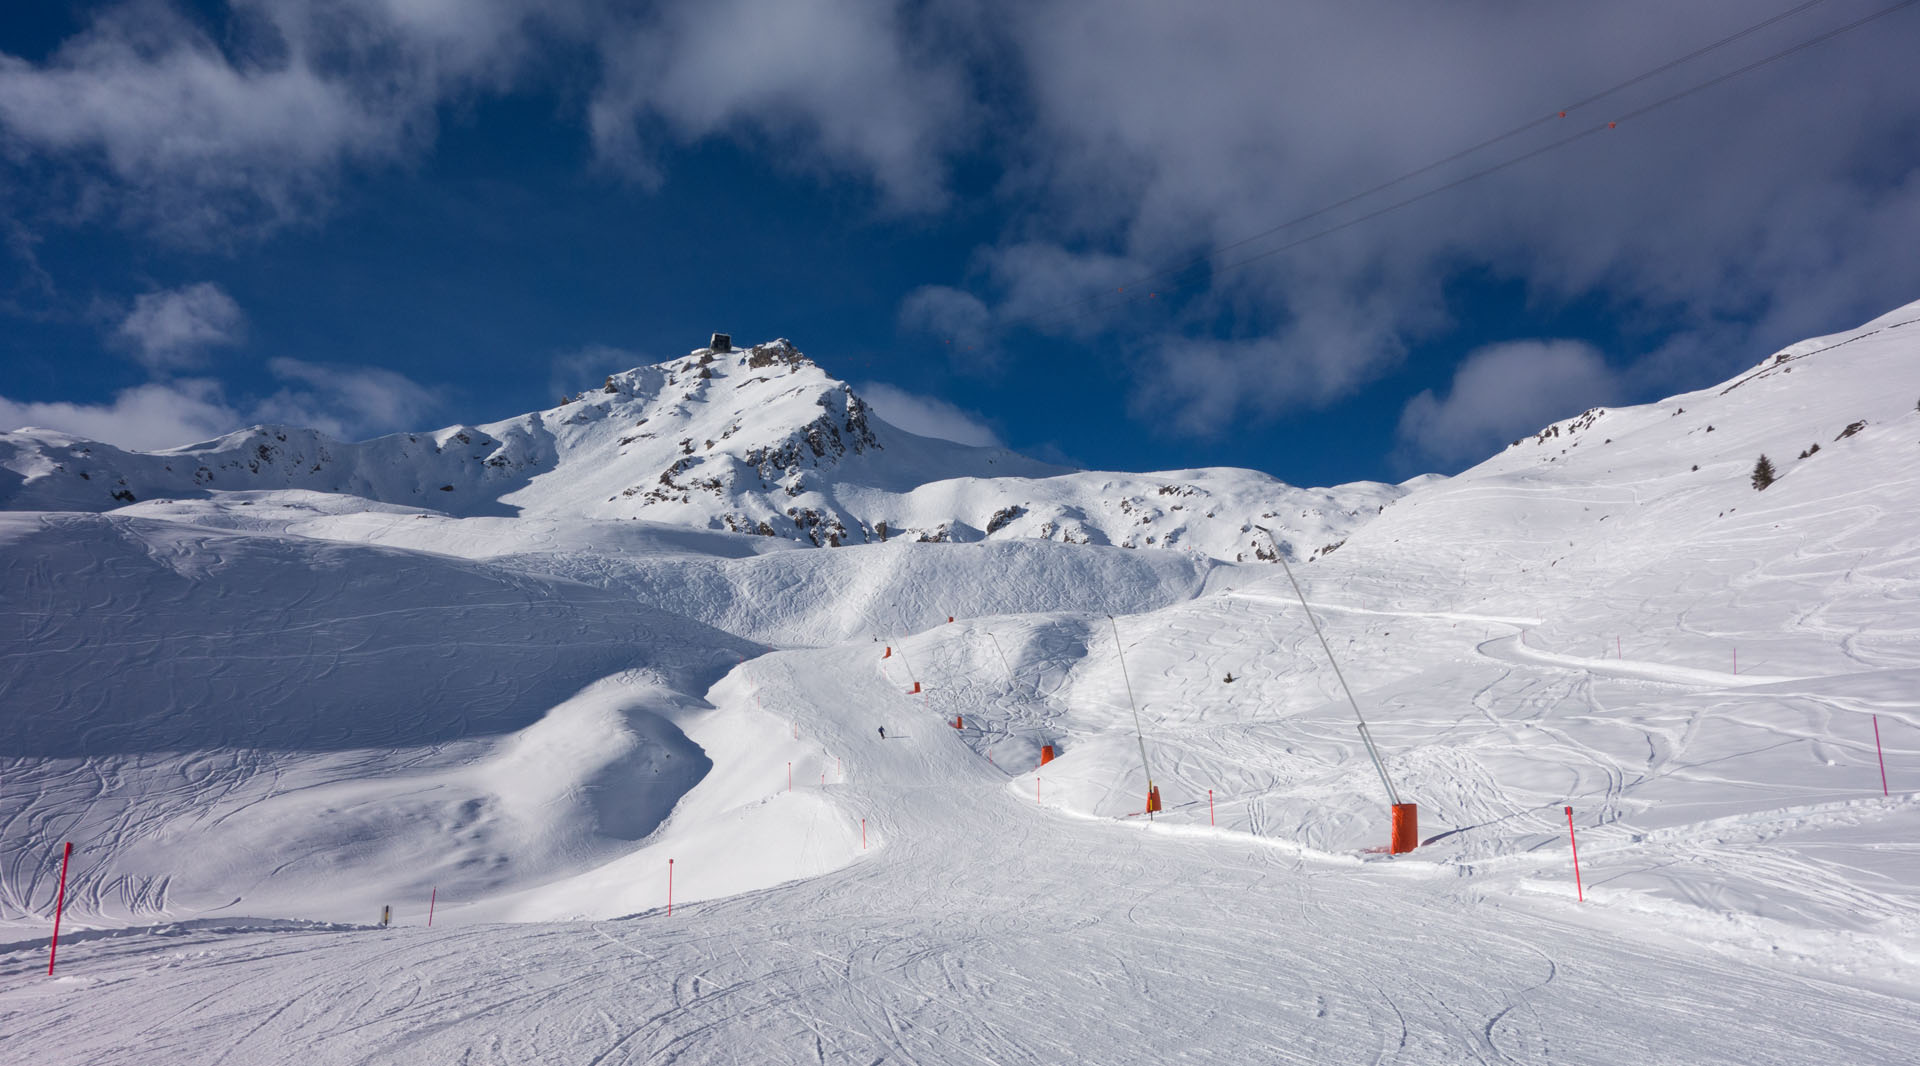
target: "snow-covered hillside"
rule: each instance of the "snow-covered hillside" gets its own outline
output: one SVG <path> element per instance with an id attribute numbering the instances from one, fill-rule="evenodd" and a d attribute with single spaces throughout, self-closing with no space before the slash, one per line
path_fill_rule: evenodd
<path id="1" fill-rule="evenodd" d="M 259 433 L 149 457 L 29 433 L 0 437 L 12 475 L 0 524 L 0 925 L 0 1045 L 39 1062 L 495 1062 L 1907 1062 L 1920 1030 L 1920 496 L 1920 311 L 1917 303 L 1854 330 L 1793 346 L 1714 389 L 1559 421 L 1455 478 L 1314 492 L 1241 471 L 1077 475 L 899 433 L 783 345 L 619 374 L 604 390 L 508 424 L 326 448 L 288 430 L 286 462 L 240 460 Z M 1275 558 L 1288 556 L 1404 800 L 1419 804 L 1421 847 L 1388 858 L 1386 799 L 1324 651 Z M 61 841 L 76 843 L 57 979 L 44 975 Z M 209 486 L 163 479 L 222 455 Z M 1763 452 L 1778 476 L 1761 490 L 1751 476 Z M 1143 816 L 1149 770 L 1166 807 Z M 135 501 L 95 498 L 124 477 Z"/>
<path id="2" fill-rule="evenodd" d="M 685 359 L 617 374 L 555 408 L 481 426 L 462 425 L 347 444 L 294 426 L 258 426 L 209 442 L 148 454 L 38 431 L 0 433 L 0 509 L 103 511 L 154 498 L 202 499 L 243 490 L 302 489 L 458 515 L 644 520 L 834 546 L 900 539 L 925 542 L 1039 538 L 1065 543 L 1165 548 L 1238 562 L 1267 553 L 1252 525 L 1280 525 L 1317 547 L 1334 545 L 1406 490 L 1376 482 L 1303 491 L 1251 470 L 1185 470 L 1143 475 L 1071 472 L 1005 450 L 967 446 L 910 434 L 879 420 L 847 384 L 830 377 L 784 339 L 742 350 L 699 349 Z"/>

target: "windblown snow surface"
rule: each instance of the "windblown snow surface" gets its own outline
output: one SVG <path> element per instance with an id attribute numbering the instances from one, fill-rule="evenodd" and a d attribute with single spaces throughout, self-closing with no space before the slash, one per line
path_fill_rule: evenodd
<path id="1" fill-rule="evenodd" d="M 278 468 L 245 436 L 148 457 L 36 432 L 8 434 L 0 549 L 0 1058 L 33 1063 L 1906 1063 L 1920 1036 L 1920 303 L 1846 333 L 1796 344 L 1718 388 L 1561 421 L 1455 478 L 1301 491 L 1248 472 L 982 474 L 1028 462 L 869 429 L 887 449 L 788 450 L 772 479 L 715 461 L 713 501 L 681 489 L 634 514 L 605 505 L 617 445 L 498 427 L 360 445 L 352 463 Z M 627 401 L 779 451 L 823 408 L 851 442 L 858 400 L 829 379 L 721 413 L 646 391 L 677 374 L 713 391 L 752 361 L 711 358 L 616 375 L 591 425 L 628 418 Z M 1421 832 L 1416 852 L 1387 856 L 1388 799 L 1276 552 L 1286 553 Z M 231 488 L 192 479 L 202 458 L 253 451 L 269 470 Z M 449 454 L 453 434 L 527 444 L 528 471 Z M 78 472 L 97 456 L 143 491 L 109 511 Z M 45 973 L 62 845 L 73 841 L 56 977 Z M 815 511 L 766 537 L 734 529 L 810 492 Z M 1164 810 L 1149 820 L 1135 708 Z M 1780 476 L 1760 492 L 1749 477 L 1764 452 Z M 879 542 L 879 520 L 918 534 Z"/>

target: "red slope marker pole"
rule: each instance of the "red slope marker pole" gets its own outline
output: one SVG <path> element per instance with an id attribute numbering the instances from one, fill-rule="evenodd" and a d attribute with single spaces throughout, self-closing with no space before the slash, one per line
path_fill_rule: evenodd
<path id="1" fill-rule="evenodd" d="M 1214 811 L 1213 789 L 1208 789 L 1209 807 L 1209 812 L 1210 826 L 1216 825 Z"/>
<path id="2" fill-rule="evenodd" d="M 1576 883 L 1577 895 L 1580 901 L 1584 901 L 1584 892 L 1580 878 L 1577 855 L 1577 842 L 1574 835 L 1573 814 L 1573 808 L 1569 805 L 1564 808 L 1568 819 L 1570 843 L 1572 849 L 1574 870 Z"/>
<path id="3" fill-rule="evenodd" d="M 434 886 L 430 899 L 429 917 L 428 926 L 430 928 L 432 923 L 435 905 L 437 901 L 437 886 Z"/>
<path id="4" fill-rule="evenodd" d="M 667 916 L 671 917 L 672 899 L 673 871 L 674 861 L 671 857 L 669 863 L 668 891 L 667 896 Z"/>
<path id="5" fill-rule="evenodd" d="M 1887 784 L 1886 773 L 1884 765 L 1884 758 L 1877 721 L 1877 715 L 1873 715 L 1873 726 L 1876 743 L 1876 753 L 1879 760 L 1879 765 L 1883 788 L 1883 796 L 1890 795 Z"/>
<path id="6" fill-rule="evenodd" d="M 861 818 L 862 834 L 862 845 L 864 851 L 867 848 L 866 833 L 866 818 Z"/>
<path id="7" fill-rule="evenodd" d="M 61 918 L 64 906 L 64 889 L 72 847 L 71 841 L 65 843 L 56 907 L 55 920 L 50 944 L 49 965 L 48 975 L 53 976 L 57 952 L 57 943 Z"/>

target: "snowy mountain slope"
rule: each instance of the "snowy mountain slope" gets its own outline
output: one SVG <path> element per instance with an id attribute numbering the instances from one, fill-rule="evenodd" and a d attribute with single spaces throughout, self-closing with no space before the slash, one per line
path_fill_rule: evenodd
<path id="1" fill-rule="evenodd" d="M 209 500 L 151 501 L 130 505 L 115 513 L 194 525 L 431 551 L 595 585 L 765 644 L 816 646 L 919 631 L 953 616 L 1061 611 L 1138 612 L 1189 599 L 1208 581 L 1240 568 L 1191 554 L 1062 544 L 1035 538 L 969 544 L 896 542 L 796 554 L 793 542 L 644 522 L 600 520 L 465 518 L 396 507 L 359 509 L 350 497 L 306 492 L 227 493 Z"/>
<path id="2" fill-rule="evenodd" d="M 1920 861 L 1909 843 L 1920 824 L 1920 629 L 1910 622 L 1920 574 L 1920 486 L 1906 473 L 1920 440 L 1920 304 L 1853 331 L 1796 347 L 1719 389 L 1562 422 L 1455 479 L 1412 482 L 1345 530 L 1233 515 L 1226 547 L 1316 561 L 1295 567 L 1404 799 L 1420 804 L 1422 847 L 1384 862 L 1387 802 L 1317 638 L 1276 567 L 1020 538 L 969 544 L 897 542 L 819 551 L 706 526 L 562 513 L 563 479 L 540 483 L 551 513 L 460 516 L 285 487 L 134 504 L 111 514 L 6 517 L 7 693 L 153 712 L 152 730 L 198 746 L 79 755 L 5 743 L 0 888 L 17 941 L 0 947 L 0 1041 L 46 1061 L 551 1061 L 1142 1061 L 1901 1062 L 1920 1033 Z M 933 517 L 1060 482 L 1108 517 L 1157 476 L 1068 475 L 871 488 L 891 506 L 922 494 Z M 38 978 L 61 839 L 79 844 L 58 980 Z M 878 459 L 849 447 L 817 473 L 838 507 L 872 487 L 843 470 Z M 165 663 L 223 634 L 232 639 L 210 687 Z M 264 701 L 277 750 L 181 721 L 243 721 Z M 390 902 L 408 929 L 288 928 L 260 918 L 368 920 Z M 373 701 L 341 743 L 313 724 L 341 704 L 327 689 Z M 500 686 L 540 690 L 508 718 L 467 713 Z M 1148 823 L 1136 712 L 1165 810 Z M 80 735 L 100 745 L 148 724 L 136 713 Z M 1566 807 L 1580 835 L 1584 903 L 1574 898 Z M 127 922 L 198 921 L 163 933 L 100 935 Z M 1747 478 L 1762 449 L 1782 476 L 1761 492 Z M 472 617 L 419 640 L 419 611 L 459 619 Z M 271 630 L 256 659 L 240 637 Z"/>
<path id="3" fill-rule="evenodd" d="M 299 488 L 456 515 L 644 520 L 835 546 L 888 540 L 976 541 L 990 537 L 1177 549 L 1240 562 L 1264 554 L 1251 523 L 1278 524 L 1317 546 L 1336 543 L 1405 489 L 1372 483 L 1303 491 L 1251 470 L 1215 469 L 1140 475 L 1073 473 L 1000 449 L 970 447 L 913 435 L 876 419 L 860 398 L 783 340 L 725 354 L 701 349 L 685 359 L 617 374 L 558 407 L 499 422 L 346 443 L 293 427 L 258 426 L 201 444 L 149 454 L 37 431 L 0 433 L 0 509 L 101 511 L 152 498 L 196 499 L 233 491 Z"/>
<path id="4" fill-rule="evenodd" d="M 1528 635 L 1534 646 L 1570 654 L 1650 659 L 1725 673 L 1737 671 L 1796 677 L 1915 664 L 1911 627 L 1900 622 L 1920 593 L 1914 520 L 1920 513 L 1920 480 L 1911 473 L 1920 450 L 1920 306 L 1913 303 L 1853 330 L 1792 345 L 1722 385 L 1629 410 L 1597 409 L 1546 428 L 1455 478 L 1434 484 L 1356 533 L 1328 573 L 1312 578 L 1441 590 L 1435 605 L 1469 610 L 1496 597 L 1510 614 L 1554 617 Z M 1753 489 L 1751 473 L 1764 453 L 1779 475 L 1764 492 Z"/>
<path id="5" fill-rule="evenodd" d="M 362 913 L 338 902 L 370 890 L 400 896 L 425 883 L 469 902 L 600 864 L 655 831 L 690 792 L 725 784 L 711 753 L 728 754 L 727 739 L 785 730 L 760 711 L 743 711 L 716 723 L 699 694 L 759 646 L 587 586 L 416 552 L 222 531 L 117 515 L 0 515 L 0 595 L 11 634 L 0 662 L 0 749 L 7 787 L 0 791 L 0 923 L 35 912 L 46 885 L 36 857 L 54 835 L 81 844 L 69 905 L 92 921 L 117 922 L 181 913 L 295 914 L 342 919 Z M 783 835 L 785 824 L 747 814 L 739 832 Z"/>
<path id="6" fill-rule="evenodd" d="M 422 900 L 401 900 L 398 929 L 289 927 L 251 920 L 217 920 L 64 942 L 60 980 L 36 979 L 44 943 L 0 944 L 0 1031 L 19 1049 L 89 1063 L 199 1061 L 211 1049 L 261 1063 L 488 1061 L 1024 1062 L 1177 1060 L 1181 1056 L 1307 1064 L 1361 1055 L 1386 1061 L 1899 1063 L 1915 1035 L 1912 983 L 1882 955 L 1768 941 L 1737 946 L 1726 922 L 1675 932 L 1600 894 L 1583 908 L 1565 892 L 1484 895 L 1472 880 L 1418 858 L 1383 864 L 1321 858 L 1289 842 L 1277 824 L 1258 837 L 1204 828 L 1200 808 L 1185 803 L 1155 824 L 1065 817 L 1051 807 L 1076 754 L 1042 772 L 1043 803 L 977 755 L 971 738 L 900 692 L 869 646 L 774 653 L 738 670 L 709 693 L 719 709 L 763 699 L 794 711 L 819 747 L 800 779 L 837 758 L 841 773 L 799 788 L 829 813 L 777 854 L 742 856 L 687 825 L 672 849 L 647 847 L 604 868 L 538 890 L 560 912 L 594 914 L 617 889 L 648 909 L 620 920 L 474 925 L 458 909 L 427 929 Z M 701 903 L 686 902 L 749 861 L 796 879 L 771 890 Z M 871 843 L 863 861 L 812 877 L 818 855 L 862 821 Z M 1518 859 L 1544 867 L 1565 857 L 1544 845 Z M 666 914 L 666 858 L 676 859 L 676 906 Z M 877 715 L 905 737 L 880 742 L 866 725 Z"/>
<path id="7" fill-rule="evenodd" d="M 1485 891 L 1555 890 L 1569 803 L 1584 829 L 1593 896 L 1672 932 L 1907 968 L 1920 956 L 1920 865 L 1899 845 L 1920 818 L 1911 790 L 1920 749 L 1920 703 L 1910 694 L 1920 663 L 1920 481 L 1907 472 L 1920 448 L 1920 304 L 1842 334 L 1794 346 L 1729 384 L 1640 408 L 1591 412 L 1526 439 L 1473 470 L 1417 491 L 1359 530 L 1338 553 L 1298 571 L 1406 799 L 1420 803 L 1426 844 L 1416 860 L 1444 864 Z M 996 621 L 1010 674 L 977 636 L 936 632 L 909 644 L 915 661 L 978 728 L 977 746 L 1003 764 L 1033 766 L 1038 743 L 1053 742 L 1066 754 L 1045 772 L 1047 803 L 1101 818 L 1140 811 L 1145 790 L 1127 690 L 1137 700 L 1170 819 L 1193 823 L 1212 788 L 1220 824 L 1336 854 L 1386 839 L 1386 802 L 1343 697 L 1284 576 L 1240 572 L 1234 589 L 1120 623 L 1130 656 L 1123 678 L 1105 619 L 1065 618 Z M 1763 450 L 1775 460 L 1780 479 L 1758 491 L 1749 476 Z M 1884 744 L 1894 794 L 1882 798 L 1876 733 Z"/>

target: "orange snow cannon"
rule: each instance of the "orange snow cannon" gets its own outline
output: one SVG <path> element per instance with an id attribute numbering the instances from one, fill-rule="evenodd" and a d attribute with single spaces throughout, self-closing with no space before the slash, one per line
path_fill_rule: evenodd
<path id="1" fill-rule="evenodd" d="M 953 728 L 960 730 L 964 729 L 963 716 L 957 715 L 953 722 Z"/>
<path id="2" fill-rule="evenodd" d="M 908 694 L 920 694 L 922 690 L 920 682 L 915 681 L 912 688 Z"/>
<path id="3" fill-rule="evenodd" d="M 1040 765 L 1044 766 L 1052 761 L 1055 757 L 1055 751 L 1054 746 L 1049 744 L 1042 747 L 1040 755 Z"/>
<path id="4" fill-rule="evenodd" d="M 1417 805 L 1412 803 L 1399 803 L 1392 806 L 1390 854 L 1399 854 L 1414 851 L 1418 845 L 1418 828 Z"/>
<path id="5" fill-rule="evenodd" d="M 892 651 L 890 646 L 886 646 L 883 656 L 883 659 L 890 658 L 892 657 Z"/>

